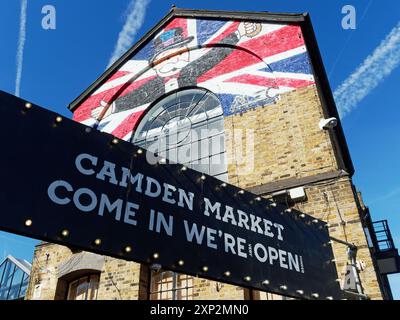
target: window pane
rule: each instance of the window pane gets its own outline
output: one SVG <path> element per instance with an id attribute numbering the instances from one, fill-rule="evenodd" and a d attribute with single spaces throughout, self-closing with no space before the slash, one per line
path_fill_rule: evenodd
<path id="1" fill-rule="evenodd" d="M 209 143 L 210 153 L 212 155 L 218 154 L 222 152 L 225 152 L 225 138 L 224 134 L 220 134 L 215 136 L 214 136 L 209 139 Z"/>
<path id="2" fill-rule="evenodd" d="M 5 266 L 3 272 L 2 279 L 0 285 L 1 289 L 2 288 L 6 287 L 6 285 L 10 276 L 11 272 L 11 268 L 13 265 L 7 260 L 5 264 Z"/>
<path id="3" fill-rule="evenodd" d="M 17 268 L 15 271 L 12 282 L 10 288 L 9 292 L 8 297 L 9 300 L 18 299 L 18 295 L 22 279 L 23 279 L 24 273 L 21 269 Z"/>
<path id="4" fill-rule="evenodd" d="M 8 291 L 8 287 L 6 287 L 6 283 L 9 276 L 10 270 L 10 264 L 7 259 L 4 264 L 3 262 L 2 268 L 2 272 L 0 275 L 0 281 L 1 279 L 0 287 L 0 300 L 5 300 L 7 297 Z"/>
<path id="5" fill-rule="evenodd" d="M 170 272 L 161 271 L 159 272 L 151 272 L 150 295 L 150 300 L 158 300 L 191 299 L 193 294 L 193 277 L 187 275 Z"/>
<path id="6" fill-rule="evenodd" d="M 217 96 L 206 90 L 198 88 L 199 89 L 188 89 L 175 92 L 156 103 L 143 118 L 134 135 L 133 143 L 141 146 L 145 145 L 149 151 L 158 153 L 162 157 L 167 158 L 172 162 L 184 164 L 200 172 L 213 175 L 219 175 L 227 172 L 227 164 L 224 157 L 220 156 L 225 161 L 220 161 L 210 169 L 210 156 L 217 160 L 214 156 L 225 152 L 224 120 L 222 107 Z M 222 177 L 227 180 L 227 175 Z"/>
<path id="7" fill-rule="evenodd" d="M 22 284 L 19 296 L 22 297 L 24 297 L 26 293 L 27 288 L 29 283 L 29 276 L 26 274 L 24 274 L 24 278 Z"/>
<path id="8" fill-rule="evenodd" d="M 166 158 L 173 162 L 178 162 L 177 153 L 177 148 L 171 148 L 167 150 L 166 151 Z"/>
<path id="9" fill-rule="evenodd" d="M 193 169 L 202 173 L 209 174 L 210 174 L 209 167 L 209 158 L 207 157 L 205 158 L 199 159 L 199 160 L 192 163 L 192 169 Z"/>
<path id="10" fill-rule="evenodd" d="M 177 162 L 183 164 L 188 164 L 191 160 L 191 145 L 189 144 L 185 144 L 187 145 L 180 146 L 178 147 L 177 152 Z"/>
<path id="11" fill-rule="evenodd" d="M 99 283 L 99 276 L 97 275 L 93 275 L 90 277 L 90 281 L 88 295 L 88 300 L 95 300 L 97 299 L 97 295 Z"/>
<path id="12" fill-rule="evenodd" d="M 195 141 L 203 139 L 208 137 L 209 136 L 208 132 L 207 121 L 203 121 L 192 125 L 192 133 L 191 131 L 192 137 L 192 141 Z"/>
<path id="13" fill-rule="evenodd" d="M 219 117 L 209 120 L 208 125 L 209 135 L 214 135 L 220 133 L 224 131 L 224 126 L 223 119 L 222 117 Z"/>
<path id="14" fill-rule="evenodd" d="M 5 260 L 0 266 L 0 281 L 2 278 L 2 276 L 6 266 L 8 260 Z"/>
<path id="15" fill-rule="evenodd" d="M 222 153 L 215 155 L 211 156 L 210 161 L 210 175 L 216 176 L 225 172 L 227 167 L 226 153 Z"/>
<path id="16" fill-rule="evenodd" d="M 222 181 L 227 182 L 228 182 L 228 173 L 222 173 L 224 174 L 217 175 L 214 177 Z"/>
<path id="17" fill-rule="evenodd" d="M 200 141 L 200 151 L 199 149 L 200 154 L 200 158 L 202 158 L 209 157 L 210 153 L 209 152 L 210 147 L 209 146 L 209 139 L 207 138 Z"/>
<path id="18" fill-rule="evenodd" d="M 71 283 L 69 288 L 68 299 L 69 300 L 75 300 L 76 298 L 76 290 L 78 285 L 78 281 L 74 281 L 76 282 Z"/>
<path id="19" fill-rule="evenodd" d="M 69 300 L 93 300 L 97 299 L 97 295 L 99 283 L 99 275 L 89 275 L 91 276 L 86 276 L 78 279 L 70 283 L 67 298 Z"/>
<path id="20" fill-rule="evenodd" d="M 10 293 L 13 277 L 13 276 L 16 270 L 17 270 L 16 265 L 13 264 L 9 262 L 8 261 L 3 280 L 2 288 L 4 291 L 3 293 L 4 299 L 9 299 L 9 291 Z"/>

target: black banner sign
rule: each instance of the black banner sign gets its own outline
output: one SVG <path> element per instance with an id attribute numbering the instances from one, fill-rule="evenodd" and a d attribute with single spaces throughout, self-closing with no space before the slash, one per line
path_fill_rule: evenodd
<path id="1" fill-rule="evenodd" d="M 0 226 L 3 230 L 123 259 L 151 264 L 156 263 L 166 269 L 238 285 L 300 298 L 329 299 L 340 299 L 340 289 L 328 234 L 325 223 L 295 210 L 288 212 L 284 207 L 211 177 L 175 164 L 163 163 L 149 164 L 145 150 L 60 116 L 5 93 L 0 93 L 2 152 L 0 159 L 1 206 Z"/>

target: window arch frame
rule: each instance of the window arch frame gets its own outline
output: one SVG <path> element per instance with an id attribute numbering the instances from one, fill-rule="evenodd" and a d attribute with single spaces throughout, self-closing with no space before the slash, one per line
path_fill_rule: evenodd
<path id="1" fill-rule="evenodd" d="M 213 122 L 216 130 L 214 135 L 211 130 L 207 132 L 207 136 L 200 136 L 194 141 L 185 144 L 190 145 L 190 161 L 179 161 L 179 154 L 174 157 L 169 156 L 165 153 L 170 153 L 170 149 L 175 149 L 166 147 L 165 150 L 158 150 L 161 148 L 156 148 L 155 153 L 175 163 L 179 163 L 198 171 L 204 173 L 208 174 L 227 182 L 228 178 L 227 152 L 225 144 L 224 112 L 222 104 L 217 94 L 208 89 L 198 86 L 186 86 L 169 92 L 164 94 L 152 103 L 141 117 L 132 133 L 130 142 L 145 149 L 148 149 L 147 140 L 147 136 L 139 139 L 140 134 L 145 131 L 144 129 L 153 114 L 157 115 L 152 120 L 154 122 L 160 114 L 167 110 L 162 102 L 167 100 L 174 95 L 176 95 L 175 100 L 187 94 L 197 94 L 202 96 L 184 117 L 197 116 L 196 112 L 202 107 L 202 114 L 204 113 L 206 118 L 191 127 L 191 134 L 193 134 L 194 130 L 205 129 L 205 127 L 197 128 L 198 124 L 204 124 L 208 130 Z M 213 109 L 207 110 L 206 101 L 210 97 L 216 105 Z M 218 109 L 216 116 L 209 116 L 209 112 Z M 156 138 L 152 142 L 159 143 L 159 135 L 157 134 L 151 138 Z M 181 102 L 173 103 L 167 107 L 175 106 Z M 176 149 L 183 147 L 178 143 Z M 157 109 L 162 111 L 157 114 Z M 208 140 L 207 145 L 204 140 Z M 205 96 L 205 102 L 202 101 Z"/>

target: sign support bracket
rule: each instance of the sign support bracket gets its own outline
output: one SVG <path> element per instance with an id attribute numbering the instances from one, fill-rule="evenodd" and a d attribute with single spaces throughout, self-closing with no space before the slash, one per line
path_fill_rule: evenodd
<path id="1" fill-rule="evenodd" d="M 358 270 L 357 269 L 356 259 L 357 251 L 357 246 L 351 243 L 338 239 L 334 237 L 330 237 L 331 240 L 336 242 L 347 246 L 348 247 L 347 251 L 349 260 L 350 260 L 350 265 L 352 268 L 354 278 L 356 292 L 351 291 L 343 289 L 344 296 L 348 296 L 352 298 L 363 300 L 369 300 L 370 298 L 365 294 L 364 294 L 360 279 Z"/>

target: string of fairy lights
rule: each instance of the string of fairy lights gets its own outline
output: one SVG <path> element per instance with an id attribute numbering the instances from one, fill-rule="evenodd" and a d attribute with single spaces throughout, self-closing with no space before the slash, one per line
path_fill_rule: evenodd
<path id="1" fill-rule="evenodd" d="M 267 199 L 260 196 L 255 196 L 253 201 L 259 203 L 266 202 L 265 209 L 275 209 L 278 207 L 280 214 L 293 214 L 292 208 L 289 206 L 285 207 L 277 203 L 272 199 Z M 311 217 L 307 218 L 305 214 L 301 212 L 297 212 L 297 216 L 307 224 L 320 224 L 320 228 L 329 227 L 329 224 L 322 225 L 320 220 Z M 127 244 L 121 249 L 127 257 L 131 258 L 134 253 L 134 249 L 131 244 Z M 101 236 L 89 242 L 88 246 L 95 244 L 96 247 L 101 247 L 102 243 Z M 25 219 L 24 224 L 26 228 L 31 228 L 34 226 L 34 222 L 32 218 L 29 217 Z M 65 228 L 60 231 L 61 238 L 66 239 L 70 236 L 70 230 Z M 202 173 L 199 173 L 199 178 L 196 183 L 204 183 L 205 179 L 212 178 Z M 148 152 L 138 147 L 135 152 L 135 156 L 145 156 Z M 156 261 L 160 259 L 160 252 L 155 252 L 151 254 L 151 260 Z M 209 268 L 207 265 L 203 265 L 200 269 L 202 275 L 207 275 Z M 161 164 L 168 164 L 168 160 L 159 156 L 156 165 Z M 246 190 L 232 186 L 237 189 L 236 194 L 239 196 L 246 194 Z M 116 145 L 122 141 L 115 137 L 110 141 L 110 146 Z M 226 270 L 222 272 L 223 278 L 229 278 L 232 274 L 230 270 Z M 288 289 L 288 287 L 285 283 L 279 286 L 280 292 L 285 293 Z M 216 191 L 228 186 L 227 182 L 222 182 L 218 184 Z M 63 118 L 60 116 L 55 116 L 55 127 L 62 122 Z M 249 274 L 242 277 L 243 281 L 248 283 L 252 281 L 252 278 Z M 176 264 L 177 266 L 182 267 L 186 264 L 183 259 L 177 259 Z M 270 284 L 270 279 L 265 279 L 260 283 L 267 288 Z M 304 296 L 305 292 L 301 289 L 294 290 L 298 296 Z M 309 296 L 315 299 L 320 299 L 319 293 L 313 292 Z M 25 106 L 25 110 L 28 110 L 32 108 L 32 104 L 26 101 Z M 189 169 L 186 166 L 182 165 L 179 171 L 184 172 Z M 331 301 L 333 297 L 329 296 L 324 298 Z M 328 263 L 334 263 L 335 259 L 326 262 Z M 325 246 L 333 244 L 330 240 Z M 85 132 L 90 132 L 90 130 L 85 130 Z"/>

